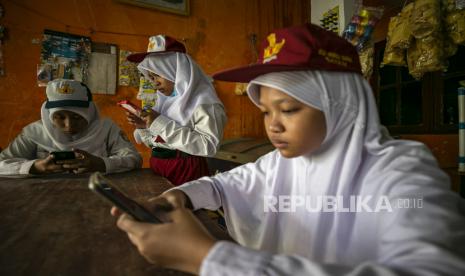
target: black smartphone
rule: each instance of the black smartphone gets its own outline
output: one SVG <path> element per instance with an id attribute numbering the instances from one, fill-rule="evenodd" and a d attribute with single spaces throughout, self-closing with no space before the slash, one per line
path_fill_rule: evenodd
<path id="1" fill-rule="evenodd" d="M 50 153 L 50 154 L 54 156 L 54 160 L 56 161 L 63 160 L 67 160 L 74 159 L 76 158 L 75 153 L 74 151 L 54 151 Z"/>
<path id="2" fill-rule="evenodd" d="M 102 176 L 100 172 L 95 172 L 90 176 L 88 185 L 90 189 L 99 195 L 107 200 L 120 209 L 133 217 L 137 220 L 142 222 L 159 223 L 163 222 L 142 206 L 127 196 L 110 184 L 110 181 Z"/>

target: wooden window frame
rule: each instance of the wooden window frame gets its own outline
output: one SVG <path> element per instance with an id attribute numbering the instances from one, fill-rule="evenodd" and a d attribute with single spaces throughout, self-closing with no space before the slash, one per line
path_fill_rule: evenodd
<path id="1" fill-rule="evenodd" d="M 396 114 L 397 124 L 386 126 L 392 135 L 411 134 L 443 134 L 458 133 L 458 124 L 448 125 L 443 123 L 444 89 L 444 80 L 451 78 L 462 76 L 465 78 L 465 70 L 452 73 L 433 72 L 425 74 L 421 80 L 422 110 L 422 123 L 417 125 L 400 125 L 401 107 L 401 86 L 410 83 L 415 82 L 410 80 L 403 82 L 399 81 L 400 79 L 401 69 L 396 70 L 396 83 L 384 86 L 380 86 L 380 73 L 379 66 L 382 60 L 381 51 L 385 46 L 386 41 L 382 41 L 375 44 L 375 50 L 373 74 L 370 80 L 378 108 L 380 111 L 380 94 L 381 88 L 385 88 L 392 86 L 396 88 L 397 97 L 396 104 Z"/>

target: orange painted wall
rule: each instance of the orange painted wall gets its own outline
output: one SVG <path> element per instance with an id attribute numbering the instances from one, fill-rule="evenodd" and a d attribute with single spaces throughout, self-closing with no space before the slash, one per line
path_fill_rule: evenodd
<path id="1" fill-rule="evenodd" d="M 118 3 L 113 0 L 85 0 L 81 1 L 61 0 L 1 0 L 5 15 L 0 21 L 8 30 L 8 37 L 4 40 L 3 51 L 6 76 L 0 76 L 0 147 L 6 147 L 25 125 L 40 118 L 40 107 L 44 99 L 44 88 L 37 87 L 35 79 L 37 65 L 39 61 L 41 45 L 32 43 L 33 39 L 41 39 L 43 30 L 47 29 L 89 36 L 93 41 L 117 44 L 122 49 L 133 51 L 145 51 L 149 34 L 167 34 L 184 41 L 190 54 L 203 68 L 208 75 L 219 70 L 253 62 L 255 55 L 249 38 L 252 33 L 256 34 L 259 42 L 271 29 L 303 23 L 309 21 L 310 7 L 310 0 L 191 0 L 191 16 L 181 16 L 151 9 Z M 265 137 L 260 113 L 245 96 L 234 95 L 234 83 L 215 83 L 217 91 L 227 110 L 228 120 L 225 131 L 225 138 L 240 137 Z M 126 122 L 123 112 L 114 105 L 118 100 L 128 98 L 135 102 L 136 88 L 119 87 L 115 96 L 96 95 L 95 100 L 103 116 L 112 118 L 131 137 L 132 129 Z M 139 151 L 143 153 L 146 167 L 149 150 L 143 146 L 138 146 Z"/>

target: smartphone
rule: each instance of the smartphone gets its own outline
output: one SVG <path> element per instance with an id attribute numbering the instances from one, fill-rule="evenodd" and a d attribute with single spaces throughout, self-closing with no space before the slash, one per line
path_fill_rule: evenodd
<path id="1" fill-rule="evenodd" d="M 54 151 L 50 153 L 50 154 L 54 156 L 54 160 L 56 161 L 63 160 L 67 160 L 74 159 L 76 158 L 75 153 L 74 151 Z"/>
<path id="2" fill-rule="evenodd" d="M 103 177 L 100 172 L 95 172 L 90 176 L 88 185 L 89 189 L 93 191 L 117 207 L 124 212 L 130 215 L 139 221 L 143 222 L 158 223 L 162 223 L 162 221 L 142 206 L 111 185 L 109 180 Z"/>
<path id="3" fill-rule="evenodd" d="M 142 109 L 138 106 L 134 104 L 127 100 L 123 100 L 121 101 L 120 101 L 116 104 L 118 105 L 131 113 L 139 117 L 142 111 Z"/>

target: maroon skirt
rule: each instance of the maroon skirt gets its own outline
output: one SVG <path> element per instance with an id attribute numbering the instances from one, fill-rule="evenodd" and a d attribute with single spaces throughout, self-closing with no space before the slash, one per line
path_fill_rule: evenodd
<path id="1" fill-rule="evenodd" d="M 189 155 L 180 151 L 176 151 L 176 156 L 172 157 L 159 157 L 153 155 L 150 159 L 150 166 L 153 172 L 164 177 L 168 179 L 172 184 L 177 186 L 190 181 L 195 180 L 201 177 L 209 175 L 207 162 L 205 157 Z"/>

